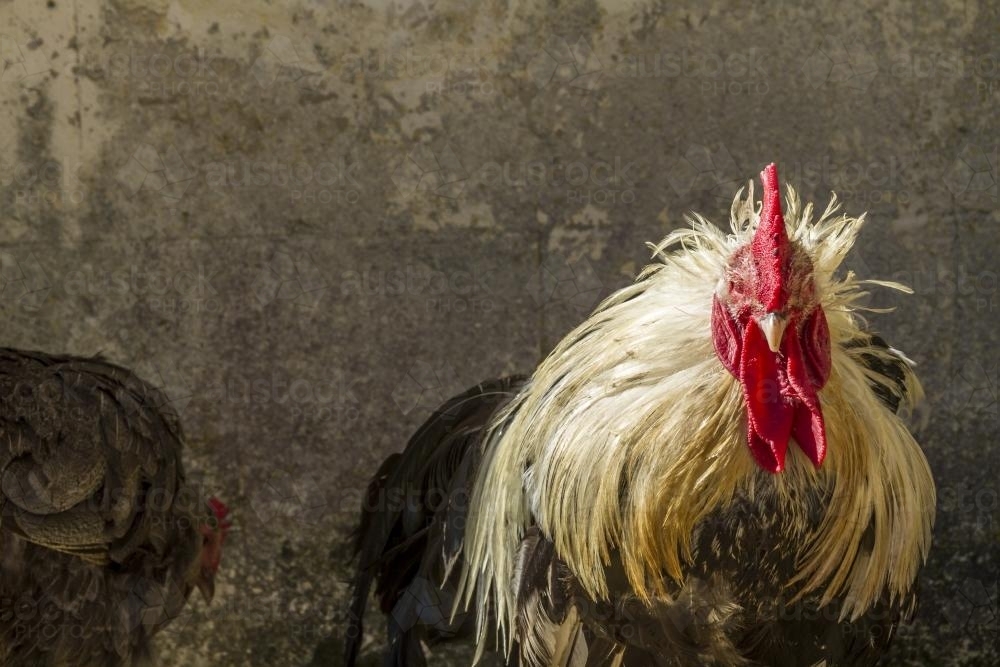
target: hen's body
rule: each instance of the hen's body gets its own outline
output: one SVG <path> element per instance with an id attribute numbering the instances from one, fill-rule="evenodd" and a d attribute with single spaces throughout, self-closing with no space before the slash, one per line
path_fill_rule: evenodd
<path id="1" fill-rule="evenodd" d="M 208 507 L 186 487 L 180 459 L 183 437 L 178 420 L 161 393 L 127 370 L 98 359 L 64 357 L 6 349 L 0 351 L 0 648 L 0 664 L 11 667 L 140 665 L 150 655 L 149 637 L 180 612 L 192 588 L 200 583 L 203 526 L 210 521 Z"/>

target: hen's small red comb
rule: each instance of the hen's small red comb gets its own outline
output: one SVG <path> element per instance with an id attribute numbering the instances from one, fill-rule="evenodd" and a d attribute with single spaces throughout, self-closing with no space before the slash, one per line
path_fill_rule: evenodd
<path id="1" fill-rule="evenodd" d="M 210 507 L 217 520 L 219 529 L 224 533 L 233 525 L 228 519 L 230 512 L 228 506 L 216 497 L 212 496 L 208 501 Z"/>
<path id="2" fill-rule="evenodd" d="M 784 308 L 787 297 L 786 281 L 787 262 L 790 251 L 790 242 L 786 231 L 782 212 L 780 191 L 776 166 L 772 162 L 760 174 L 762 186 L 762 205 L 759 222 L 751 244 L 751 251 L 758 269 L 760 300 L 768 312 L 777 312 Z"/>

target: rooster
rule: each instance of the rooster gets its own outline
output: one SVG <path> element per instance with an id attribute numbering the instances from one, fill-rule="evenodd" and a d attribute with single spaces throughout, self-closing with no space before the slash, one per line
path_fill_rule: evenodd
<path id="1" fill-rule="evenodd" d="M 414 435 L 403 453 L 389 456 L 369 487 L 356 544 L 359 562 L 346 644 L 347 665 L 353 665 L 359 650 L 364 608 L 373 581 L 390 629 L 385 665 L 424 665 L 424 645 L 465 636 L 476 640 L 478 653 L 496 646 L 509 664 L 530 667 L 749 665 L 874 665 L 889 645 L 895 631 L 915 610 L 917 577 L 929 551 L 936 492 L 926 458 L 901 419 L 921 395 L 910 360 L 867 329 L 860 313 L 868 284 L 908 291 L 903 285 L 838 274 L 865 220 L 838 214 L 836 197 L 814 223 L 813 209 L 788 188 L 784 216 L 775 165 L 761 172 L 762 198 L 758 208 L 751 183 L 734 201 L 728 235 L 698 215 L 653 248 L 655 260 L 634 283 L 612 295 L 561 341 L 530 377 L 486 382 L 447 403 Z"/>
<path id="2" fill-rule="evenodd" d="M 150 637 L 181 612 L 191 591 L 197 588 L 210 601 L 229 523 L 227 507 L 217 499 L 200 497 L 185 481 L 181 460 L 183 434 L 177 417 L 160 392 L 125 369 L 96 358 L 80 358 L 0 348 L 0 646 L 0 664 L 10 667 L 104 667 L 145 665 L 151 661 Z"/>

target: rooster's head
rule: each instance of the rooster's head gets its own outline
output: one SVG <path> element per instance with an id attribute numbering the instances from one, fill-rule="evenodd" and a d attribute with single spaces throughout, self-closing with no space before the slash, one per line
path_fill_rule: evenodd
<path id="1" fill-rule="evenodd" d="M 776 167 L 772 163 L 761 174 L 763 190 L 759 221 L 751 241 L 733 252 L 713 298 L 712 337 L 718 358 L 741 385 L 747 414 L 748 447 L 758 465 L 775 474 L 784 469 L 788 441 L 792 437 L 816 467 L 822 464 L 826 451 L 826 435 L 818 393 L 827 381 L 831 368 L 831 346 L 828 325 L 815 288 L 812 261 L 804 248 L 789 238 L 784 224 Z"/>

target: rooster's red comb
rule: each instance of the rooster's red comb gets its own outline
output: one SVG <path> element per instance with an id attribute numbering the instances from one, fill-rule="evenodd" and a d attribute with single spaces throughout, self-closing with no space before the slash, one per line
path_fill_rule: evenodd
<path id="1" fill-rule="evenodd" d="M 782 212 L 780 191 L 776 165 L 772 162 L 760 174 L 762 186 L 762 205 L 759 222 L 751 244 L 751 251 L 758 269 L 760 300 L 768 312 L 777 312 L 784 308 L 787 297 L 786 285 L 790 242 L 786 231 Z"/>

